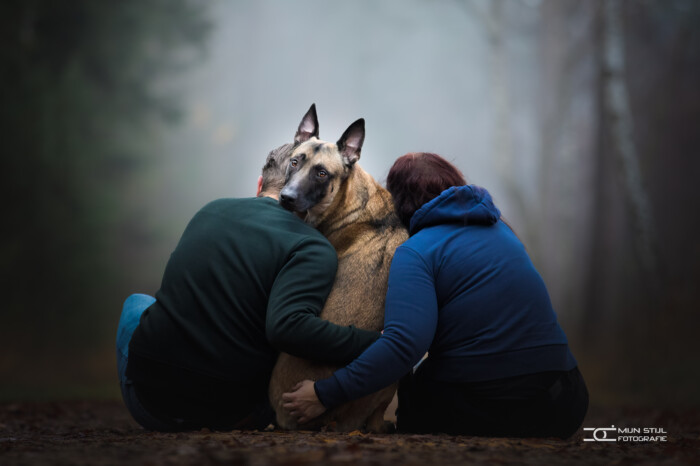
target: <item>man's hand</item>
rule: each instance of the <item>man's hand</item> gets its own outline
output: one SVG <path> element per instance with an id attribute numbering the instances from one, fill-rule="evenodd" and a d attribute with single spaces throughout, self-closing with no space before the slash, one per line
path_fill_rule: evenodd
<path id="1" fill-rule="evenodd" d="M 292 392 L 287 392 L 282 395 L 283 407 L 290 415 L 296 419 L 299 424 L 304 424 L 324 413 L 326 409 L 316 395 L 314 388 L 314 382 L 310 380 L 304 380 L 293 387 Z"/>

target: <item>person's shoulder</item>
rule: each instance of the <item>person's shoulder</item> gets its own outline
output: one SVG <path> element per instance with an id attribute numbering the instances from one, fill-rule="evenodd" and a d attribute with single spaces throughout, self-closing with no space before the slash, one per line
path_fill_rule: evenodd
<path id="1" fill-rule="evenodd" d="M 309 225 L 305 225 L 310 229 L 302 234 L 297 244 L 297 249 L 316 253 L 335 258 L 337 257 L 335 249 L 325 236 L 324 236 L 317 230 Z"/>
<path id="2" fill-rule="evenodd" d="M 313 257 L 316 262 L 325 262 L 331 265 L 337 264 L 337 254 L 335 249 L 326 237 L 320 233 L 317 229 L 299 219 L 302 225 L 294 229 L 297 236 L 297 240 L 293 248 L 296 253 L 300 253 L 309 257 Z"/>
<path id="3" fill-rule="evenodd" d="M 213 200 L 206 204 L 201 210 L 213 212 L 228 212 L 232 213 L 241 212 L 248 212 L 247 216 L 256 214 L 267 215 L 271 212 L 277 211 L 281 208 L 275 199 L 264 197 L 243 197 L 241 198 L 221 198 Z"/>
<path id="4" fill-rule="evenodd" d="M 285 209 L 274 199 L 267 197 L 250 197 L 248 198 L 222 198 L 210 202 L 202 209 L 212 212 L 225 212 L 245 217 L 251 221 L 257 222 L 265 228 L 285 231 L 293 235 L 284 235 L 285 242 L 292 241 L 297 244 L 297 248 L 305 249 L 310 248 L 326 254 L 335 254 L 335 250 L 325 236 L 312 226 L 305 222 L 293 213 Z"/>
<path id="5" fill-rule="evenodd" d="M 395 254 L 400 257 L 400 263 L 423 267 L 427 269 L 432 269 L 436 263 L 440 261 L 440 251 L 444 249 L 444 239 L 447 233 L 442 226 L 432 226 L 422 229 L 411 236 L 403 243 L 397 247 Z"/>
<path id="6" fill-rule="evenodd" d="M 241 205 L 248 203 L 253 198 L 220 198 L 218 199 L 212 200 L 205 204 L 201 209 L 201 211 L 216 211 L 227 210 L 235 207 Z"/>
<path id="7" fill-rule="evenodd" d="M 402 263 L 408 262 L 411 263 L 425 264 L 429 261 L 426 253 L 426 249 L 423 243 L 419 241 L 410 241 L 415 237 L 413 236 L 397 247 L 394 257 L 399 257 Z"/>
<path id="8" fill-rule="evenodd" d="M 401 250 L 404 251 L 409 251 L 415 255 L 420 256 L 424 254 L 426 249 L 432 245 L 438 240 L 440 239 L 440 235 L 435 236 L 433 229 L 436 227 L 429 227 L 423 229 L 412 235 L 397 248 L 397 251 Z"/>
<path id="9" fill-rule="evenodd" d="M 294 213 L 282 207 L 276 199 L 259 197 L 245 200 L 256 209 L 256 215 L 264 217 L 270 227 L 279 228 L 292 233 L 298 248 L 308 248 L 317 249 L 326 253 L 335 256 L 335 250 L 326 237 L 315 228 L 303 220 Z"/>

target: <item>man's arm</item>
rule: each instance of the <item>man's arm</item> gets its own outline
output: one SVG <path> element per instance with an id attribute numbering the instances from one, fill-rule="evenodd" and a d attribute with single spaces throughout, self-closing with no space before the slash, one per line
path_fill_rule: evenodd
<path id="1" fill-rule="evenodd" d="M 345 364 L 357 357 L 365 349 L 379 337 L 379 332 L 365 330 L 350 326 L 339 326 L 318 317 L 332 288 L 337 268 L 337 259 L 334 249 L 323 239 L 310 237 L 302 242 L 279 273 L 273 285 L 268 302 L 266 321 L 266 333 L 269 343 L 279 350 L 299 357 L 332 363 Z"/>

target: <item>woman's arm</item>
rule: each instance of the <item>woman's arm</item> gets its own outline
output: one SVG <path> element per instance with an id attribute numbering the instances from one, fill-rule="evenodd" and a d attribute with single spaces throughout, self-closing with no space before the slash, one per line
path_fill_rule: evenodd
<path id="1" fill-rule="evenodd" d="M 407 374 L 423 356 L 430 346 L 437 326 L 438 310 L 433 271 L 416 252 L 404 245 L 397 249 L 391 264 L 385 310 L 385 328 L 382 336 L 347 367 L 337 370 L 331 377 L 315 382 L 315 394 L 323 407 L 330 409 L 350 400 L 356 399 L 384 388 Z M 283 395 L 286 410 L 296 413 L 298 418 L 309 419 L 312 414 L 318 415 L 318 405 L 314 402 L 308 383 L 298 385 L 299 390 Z"/>

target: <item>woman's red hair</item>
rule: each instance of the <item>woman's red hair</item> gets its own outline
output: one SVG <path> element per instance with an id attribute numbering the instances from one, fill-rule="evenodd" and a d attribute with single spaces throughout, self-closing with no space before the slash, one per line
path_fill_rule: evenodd
<path id="1" fill-rule="evenodd" d="M 419 152 L 417 153 L 409 153 L 398 158 L 393 165 L 387 177 L 387 188 L 392 195 L 394 204 L 398 215 L 403 224 L 408 228 L 410 224 L 410 219 L 417 210 L 426 203 L 437 197 L 445 190 L 453 186 L 461 186 L 466 185 L 466 181 L 462 173 L 452 164 L 440 156 L 432 153 Z"/>

